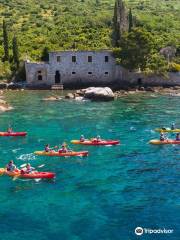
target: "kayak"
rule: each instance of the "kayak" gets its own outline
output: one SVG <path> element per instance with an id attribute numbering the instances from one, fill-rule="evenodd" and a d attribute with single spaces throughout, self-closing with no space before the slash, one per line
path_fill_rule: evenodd
<path id="1" fill-rule="evenodd" d="M 180 129 L 176 129 L 172 130 L 170 128 L 168 129 L 169 128 L 165 129 L 157 128 L 154 130 L 157 132 L 169 132 L 176 133 L 180 132 Z"/>
<path id="2" fill-rule="evenodd" d="M 0 168 L 0 173 L 1 175 L 4 174 L 9 176 L 12 177 L 24 178 L 29 179 L 50 179 L 55 177 L 55 173 L 49 172 L 37 172 L 27 173 L 29 174 L 25 173 L 21 173 L 20 171 L 9 172 L 5 170 L 7 169 L 3 168 Z"/>
<path id="3" fill-rule="evenodd" d="M 58 156 L 60 157 L 71 156 L 69 157 L 74 156 L 86 156 L 88 155 L 88 151 L 73 152 L 73 151 L 71 152 L 61 153 L 54 151 L 47 152 L 43 151 L 35 151 L 34 154 L 42 156 Z"/>
<path id="4" fill-rule="evenodd" d="M 148 143 L 157 145 L 170 144 L 180 144 L 180 141 L 178 141 L 170 139 L 162 141 L 158 140 L 159 139 L 156 139 L 152 140 Z"/>
<path id="5" fill-rule="evenodd" d="M 86 140 L 82 142 L 83 141 L 76 140 L 72 140 L 71 143 L 75 144 L 90 145 L 96 145 L 94 146 L 103 145 L 116 145 L 120 143 L 118 140 L 103 140 L 99 141 L 93 140 Z"/>
<path id="6" fill-rule="evenodd" d="M 14 136 L 12 137 L 21 136 L 26 136 L 27 134 L 27 132 L 9 132 L 11 133 L 7 132 L 0 132 L 0 136 Z"/>

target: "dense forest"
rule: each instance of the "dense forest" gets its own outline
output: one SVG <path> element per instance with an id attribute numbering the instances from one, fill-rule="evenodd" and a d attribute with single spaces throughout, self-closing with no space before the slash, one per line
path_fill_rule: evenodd
<path id="1" fill-rule="evenodd" d="M 126 36 L 127 39 L 122 39 L 122 46 L 114 43 L 114 23 L 113 18 L 114 14 L 115 0 L 0 0 L 0 29 L 3 29 L 0 32 L 0 78 L 7 78 L 11 76 L 14 69 L 17 69 L 17 63 L 13 64 L 15 58 L 14 53 L 22 60 L 27 57 L 33 60 L 41 60 L 44 49 L 54 50 L 69 49 L 110 49 L 115 48 L 116 54 L 121 61 L 123 53 L 118 55 L 118 49 L 126 46 L 129 41 L 133 41 L 133 36 Z M 174 62 L 179 63 L 179 59 L 178 55 L 180 50 L 180 0 L 124 0 L 125 4 L 127 10 L 131 9 L 134 27 L 136 27 L 135 34 L 142 29 L 150 34 L 155 44 L 156 51 L 160 51 L 164 47 L 171 46 L 176 49 L 176 56 Z M 4 39 L 3 26 L 3 21 L 5 21 L 8 38 L 8 45 L 9 51 L 8 62 L 4 58 L 4 50 L 3 43 Z M 122 62 L 125 66 L 129 66 L 126 61 Z M 16 50 L 18 44 L 18 54 Z"/>

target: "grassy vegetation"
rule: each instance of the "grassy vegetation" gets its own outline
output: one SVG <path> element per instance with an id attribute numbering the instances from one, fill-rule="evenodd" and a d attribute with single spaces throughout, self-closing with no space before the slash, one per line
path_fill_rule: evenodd
<path id="1" fill-rule="evenodd" d="M 2 30 L 2 23 L 4 18 L 7 22 L 9 35 L 10 46 L 12 46 L 13 35 L 16 34 L 19 44 L 20 56 L 23 60 L 26 56 L 31 59 L 36 60 L 40 59 L 43 48 L 47 46 L 50 50 L 73 49 L 100 49 L 112 48 L 112 20 L 115 0 L 0 0 L 0 27 Z M 125 0 L 128 8 L 132 7 L 132 12 L 136 19 L 136 26 L 142 26 L 154 35 L 158 49 L 170 45 L 174 45 L 180 50 L 180 0 Z M 2 44 L 2 31 L 0 31 L 0 56 L 4 55 Z M 12 49 L 10 49 L 10 55 L 12 55 Z M 7 65 L 4 69 L 8 68 Z"/>

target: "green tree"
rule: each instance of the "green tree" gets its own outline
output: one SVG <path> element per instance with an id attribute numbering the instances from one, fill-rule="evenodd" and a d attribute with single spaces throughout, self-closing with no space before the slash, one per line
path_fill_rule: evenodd
<path id="1" fill-rule="evenodd" d="M 49 48 L 48 47 L 44 47 L 44 48 L 41 55 L 41 60 L 47 62 L 49 61 Z"/>
<path id="2" fill-rule="evenodd" d="M 120 56 L 122 64 L 123 65 L 129 69 L 139 69 L 143 71 L 146 67 L 148 61 L 154 49 L 154 40 L 152 34 L 143 29 L 139 28 L 133 28 L 131 32 L 129 33 L 124 34 L 122 38 L 120 43 L 121 51 Z"/>
<path id="3" fill-rule="evenodd" d="M 128 31 L 128 15 L 126 7 L 124 3 L 125 2 L 121 0 L 117 0 L 115 1 L 114 12 L 113 21 L 114 35 L 113 33 L 114 37 L 113 36 L 115 43 L 114 45 L 117 47 L 119 47 L 119 43 L 123 34 Z"/>
<path id="4" fill-rule="evenodd" d="M 128 17 L 129 21 L 129 30 L 128 28 L 129 32 L 131 32 L 133 25 L 133 18 L 131 8 L 130 8 Z"/>
<path id="5" fill-rule="evenodd" d="M 146 69 L 147 67 L 147 72 L 152 72 L 156 74 L 161 75 L 166 73 L 168 69 L 167 60 L 166 62 L 165 58 L 158 53 L 153 53 L 155 54 L 152 54 L 147 63 Z"/>
<path id="6" fill-rule="evenodd" d="M 3 44 L 4 52 L 4 56 L 3 60 L 6 61 L 10 60 L 9 59 L 9 45 L 8 38 L 7 25 L 4 19 L 3 22 Z"/>
<path id="7" fill-rule="evenodd" d="M 19 58 L 19 53 L 18 44 L 16 36 L 14 36 L 13 39 L 12 43 L 13 57 L 14 65 L 15 63 L 17 70 L 19 67 L 19 61 L 20 63 Z"/>
<path id="8" fill-rule="evenodd" d="M 96 5 L 99 5 L 100 4 L 100 0 L 96 0 Z"/>

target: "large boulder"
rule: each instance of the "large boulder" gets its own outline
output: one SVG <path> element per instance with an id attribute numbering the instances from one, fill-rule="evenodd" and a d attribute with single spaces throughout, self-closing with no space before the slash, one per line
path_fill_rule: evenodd
<path id="1" fill-rule="evenodd" d="M 86 89 L 85 88 L 84 97 L 95 101 L 109 101 L 114 100 L 115 96 L 112 90 L 108 87 L 90 87 Z"/>
<path id="2" fill-rule="evenodd" d="M 67 99 L 75 99 L 75 95 L 73 93 L 69 93 L 64 97 Z"/>

